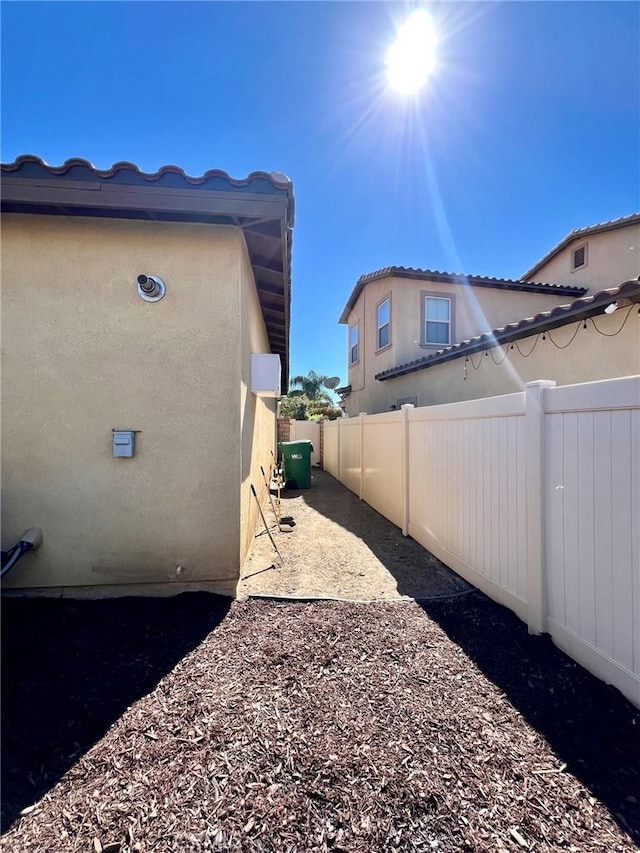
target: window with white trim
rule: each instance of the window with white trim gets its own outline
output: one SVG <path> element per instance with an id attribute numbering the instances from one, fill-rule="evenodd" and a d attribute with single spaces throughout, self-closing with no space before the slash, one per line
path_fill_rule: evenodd
<path id="1" fill-rule="evenodd" d="M 358 342 L 359 332 L 358 325 L 357 323 L 350 329 L 349 338 L 350 355 L 349 360 L 351 365 L 356 364 L 359 359 L 358 348 L 359 350 Z"/>
<path id="2" fill-rule="evenodd" d="M 451 299 L 447 297 L 424 296 L 424 344 L 448 346 L 452 341 L 451 330 Z"/>
<path id="3" fill-rule="evenodd" d="M 379 350 L 390 346 L 390 298 L 388 297 L 377 305 L 377 349 Z"/>

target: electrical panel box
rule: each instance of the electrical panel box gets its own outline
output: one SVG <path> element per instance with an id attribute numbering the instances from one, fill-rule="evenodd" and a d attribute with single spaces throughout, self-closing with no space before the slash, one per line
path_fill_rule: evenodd
<path id="1" fill-rule="evenodd" d="M 120 430 L 112 429 L 112 454 L 114 458 L 126 458 L 135 456 L 135 431 L 131 430 Z"/>
<path id="2" fill-rule="evenodd" d="M 275 354 L 251 354 L 251 392 L 257 395 L 268 397 L 281 397 L 281 364 L 279 355 Z"/>

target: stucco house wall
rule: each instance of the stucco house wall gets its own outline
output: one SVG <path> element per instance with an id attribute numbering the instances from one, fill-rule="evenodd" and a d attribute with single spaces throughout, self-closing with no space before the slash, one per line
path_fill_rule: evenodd
<path id="1" fill-rule="evenodd" d="M 239 566 L 243 564 L 252 543 L 259 517 L 258 505 L 250 490 L 253 485 L 262 503 L 264 502 L 265 490 L 261 467 L 267 472 L 276 446 L 276 398 L 255 395 L 251 391 L 251 354 L 269 352 L 269 342 L 247 252 L 243 244 L 240 256 L 240 405 L 241 463 L 238 480 L 240 484 L 240 517 Z"/>
<path id="2" fill-rule="evenodd" d="M 233 595 L 254 531 L 259 509 L 250 498 L 250 484 L 258 488 L 275 447 L 276 401 L 252 393 L 251 354 L 272 354 L 282 378 L 288 371 L 291 235 L 294 207 L 291 181 L 279 172 L 253 172 L 241 180 L 215 169 L 193 177 L 171 164 L 149 174 L 124 161 L 104 170 L 76 157 L 54 167 L 30 154 L 1 165 L 3 331 L 2 438 L 2 547 L 7 550 L 31 525 L 43 528 L 44 542 L 2 580 L 6 590 L 72 595 L 173 594 L 186 589 L 204 589 Z M 112 430 L 136 430 L 136 452 L 132 458 L 113 458 Z M 166 284 L 165 297 L 151 303 L 142 299 L 137 287 L 140 274 L 159 276 Z"/>
<path id="3" fill-rule="evenodd" d="M 553 339 L 560 346 L 567 343 L 577 330 L 574 340 L 563 350 L 559 350 L 547 338 L 544 342 L 539 334 L 523 338 L 511 350 L 510 345 L 494 348 L 486 355 L 480 352 L 471 356 L 465 368 L 465 358 L 461 357 L 426 369 L 383 381 L 374 380 L 365 391 L 353 391 L 346 400 L 348 415 L 353 416 L 362 411 L 372 414 L 387 411 L 405 398 L 416 396 L 416 406 L 426 406 L 501 395 L 523 390 L 526 383 L 540 379 L 554 379 L 559 386 L 640 374 L 640 319 L 637 313 L 637 306 L 596 318 L 597 327 L 606 335 L 599 334 L 589 321 L 585 330 L 582 321 L 552 331 Z M 629 317 L 621 332 L 616 335 L 628 313 Z M 499 365 L 507 352 L 509 356 Z"/>
<path id="4" fill-rule="evenodd" d="M 606 288 L 618 285 L 624 281 L 636 278 L 640 275 L 640 221 L 618 229 L 576 237 L 545 263 L 538 267 L 535 272 L 535 280 L 587 287 L 590 293 Z M 587 265 L 576 270 L 572 270 L 572 258 L 574 249 L 586 245 Z"/>
<path id="5" fill-rule="evenodd" d="M 7 579 L 7 587 L 105 586 L 175 582 L 209 582 L 230 593 L 238 575 L 239 503 L 241 456 L 236 412 L 240 411 L 240 291 L 243 238 L 238 229 L 220 226 L 9 214 L 3 217 L 3 384 L 2 391 L 3 511 L 2 542 L 7 545 L 34 523 L 45 531 L 44 544 Z M 166 297 L 155 305 L 142 301 L 135 290 L 136 276 L 143 271 L 160 273 L 167 285 Z M 111 453 L 112 428 L 139 429 L 134 459 L 113 459 Z"/>

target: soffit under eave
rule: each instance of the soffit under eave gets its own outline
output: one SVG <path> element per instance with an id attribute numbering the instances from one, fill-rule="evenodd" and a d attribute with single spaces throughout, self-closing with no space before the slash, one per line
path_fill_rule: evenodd
<path id="1" fill-rule="evenodd" d="M 281 359 L 281 378 L 283 390 L 288 387 L 290 298 L 291 229 L 283 217 L 277 222 L 250 223 L 242 227 L 263 317 L 272 352 L 278 354 Z M 274 231 L 277 225 L 280 235 L 276 238 Z"/>

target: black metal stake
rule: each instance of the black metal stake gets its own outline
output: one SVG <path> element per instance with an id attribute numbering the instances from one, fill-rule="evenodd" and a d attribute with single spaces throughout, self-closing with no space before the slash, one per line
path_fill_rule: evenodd
<path id="1" fill-rule="evenodd" d="M 250 486 L 252 493 L 256 500 L 261 517 L 267 533 L 276 552 L 281 561 L 285 563 L 266 522 L 259 499 L 255 490 L 255 489 L 252 483 Z"/>

